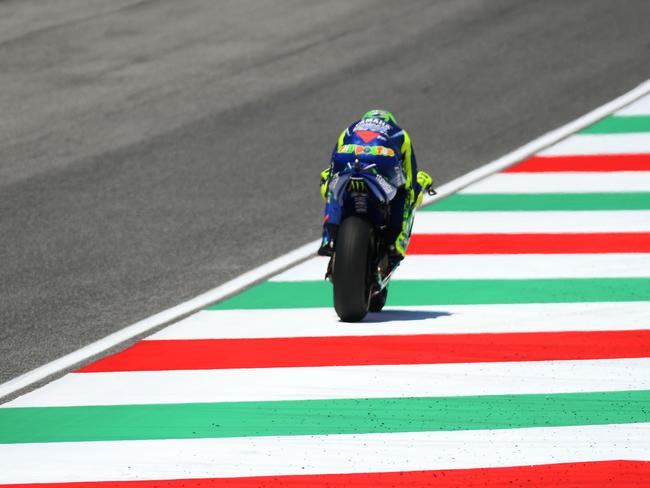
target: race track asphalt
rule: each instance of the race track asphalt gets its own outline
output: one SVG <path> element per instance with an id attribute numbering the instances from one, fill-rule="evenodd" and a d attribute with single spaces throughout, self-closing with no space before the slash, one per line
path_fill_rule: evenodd
<path id="1" fill-rule="evenodd" d="M 650 3 L 646 0 L 492 0 L 467 0 L 388 2 L 376 0 L 233 0 L 216 2 L 212 0 L 59 0 L 0 0 L 0 383 L 83 346 L 129 324 L 203 292 L 319 236 L 321 210 L 317 178 L 341 129 L 369 108 L 390 108 L 412 135 L 419 162 L 441 184 L 487 162 L 633 88 L 650 76 Z"/>

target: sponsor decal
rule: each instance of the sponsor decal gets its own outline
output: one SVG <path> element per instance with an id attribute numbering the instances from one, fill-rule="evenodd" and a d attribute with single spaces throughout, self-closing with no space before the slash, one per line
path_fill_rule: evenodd
<path id="1" fill-rule="evenodd" d="M 396 190 L 395 189 L 395 188 L 380 175 L 376 175 L 375 178 L 381 188 L 389 195 Z"/>
<path id="2" fill-rule="evenodd" d="M 397 187 L 399 187 L 405 184 L 406 180 L 403 167 L 400 165 L 395 165 L 394 168 L 395 177 L 394 182 Z"/>
<path id="3" fill-rule="evenodd" d="M 361 191 L 365 190 L 365 182 L 362 180 L 357 180 L 351 179 L 350 182 L 350 190 L 353 191 Z"/>
<path id="4" fill-rule="evenodd" d="M 378 132 L 384 133 L 388 133 L 393 127 L 392 125 L 381 119 L 377 118 L 366 118 L 357 123 L 352 130 L 355 132 L 362 130 Z"/>
<path id="5" fill-rule="evenodd" d="M 392 148 L 388 148 L 383 146 L 369 146 L 353 144 L 347 144 L 339 147 L 338 153 L 344 154 L 343 153 L 359 155 L 365 154 L 366 155 L 382 156 L 393 157 L 395 156 L 395 152 Z"/>
<path id="6" fill-rule="evenodd" d="M 330 181 L 328 190 L 330 195 L 333 192 L 337 185 L 340 177 L 338 173 L 332 177 Z"/>

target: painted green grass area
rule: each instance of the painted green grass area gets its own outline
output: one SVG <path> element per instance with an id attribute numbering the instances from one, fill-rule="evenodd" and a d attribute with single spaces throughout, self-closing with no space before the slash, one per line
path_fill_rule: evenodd
<path id="1" fill-rule="evenodd" d="M 632 193 L 588 193 L 568 194 L 564 193 L 552 194 L 456 194 L 422 208 L 418 211 L 557 211 L 640 210 L 650 209 L 650 193 L 644 192 Z"/>
<path id="2" fill-rule="evenodd" d="M 394 281 L 390 283 L 387 305 L 399 306 L 477 304 L 553 303 L 615 301 L 643 301 L 650 300 L 650 278 L 587 278 L 581 279 L 482 280 L 412 280 Z M 209 310 L 331 307 L 333 304 L 331 283 L 323 281 L 288 282 L 267 281 L 251 288 L 223 302 L 208 307 Z"/>
<path id="3" fill-rule="evenodd" d="M 650 116 L 644 115 L 636 115 L 632 116 L 610 116 L 602 120 L 595 124 L 580 131 L 579 134 L 605 134 L 628 133 L 635 133 L 650 132 Z"/>
<path id="4" fill-rule="evenodd" d="M 267 436 L 443 431 L 636 423 L 650 421 L 650 391 L 625 391 L 621 392 L 453 397 L 322 400 L 224 403 L 22 408 L 0 409 L 0 443 L 59 442 Z"/>

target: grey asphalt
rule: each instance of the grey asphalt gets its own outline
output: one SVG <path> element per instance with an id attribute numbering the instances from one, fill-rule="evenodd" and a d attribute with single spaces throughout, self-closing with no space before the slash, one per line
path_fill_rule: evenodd
<path id="1" fill-rule="evenodd" d="M 375 107 L 391 109 L 411 133 L 420 163 L 440 184 L 483 164 L 633 88 L 650 76 L 650 3 L 646 0 L 489 0 L 406 1 L 350 0 L 142 0 L 0 0 L 0 383 L 218 285 L 266 261 L 318 237 L 321 214 L 317 177 L 340 130 L 364 111 Z"/>

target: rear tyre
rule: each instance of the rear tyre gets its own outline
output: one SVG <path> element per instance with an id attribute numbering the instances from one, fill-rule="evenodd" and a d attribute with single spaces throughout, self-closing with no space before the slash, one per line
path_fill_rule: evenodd
<path id="1" fill-rule="evenodd" d="M 335 253 L 333 275 L 334 305 L 337 314 L 343 322 L 355 322 L 361 320 L 367 314 L 370 300 L 369 271 L 369 253 L 372 229 L 369 223 L 357 217 L 352 216 L 345 219 L 340 226 L 335 243 Z"/>
<path id="2" fill-rule="evenodd" d="M 388 290 L 386 286 L 381 292 L 371 297 L 369 305 L 369 312 L 380 312 L 383 308 L 386 302 Z"/>

